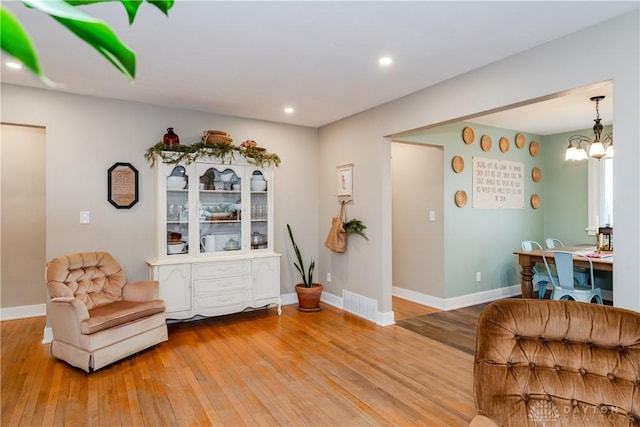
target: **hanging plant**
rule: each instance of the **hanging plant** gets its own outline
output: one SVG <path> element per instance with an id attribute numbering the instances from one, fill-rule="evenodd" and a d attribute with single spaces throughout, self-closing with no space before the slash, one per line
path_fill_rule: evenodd
<path id="1" fill-rule="evenodd" d="M 347 222 L 345 222 L 343 227 L 347 235 L 353 234 L 357 234 L 368 240 L 368 238 L 364 231 L 367 227 L 363 224 L 361 220 L 352 219 Z"/>
<path id="2" fill-rule="evenodd" d="M 170 146 L 159 142 L 146 150 L 144 157 L 153 167 L 157 158 L 160 158 L 165 164 L 189 164 L 200 158 L 208 157 L 212 157 L 220 159 L 222 163 L 231 162 L 235 159 L 236 154 L 243 158 L 249 163 L 261 167 L 265 167 L 273 165 L 277 167 L 281 161 L 277 154 L 267 152 L 264 148 L 258 147 L 240 147 L 224 143 L 216 144 L 218 143 L 211 144 L 200 142 L 190 145 L 174 145 Z"/>

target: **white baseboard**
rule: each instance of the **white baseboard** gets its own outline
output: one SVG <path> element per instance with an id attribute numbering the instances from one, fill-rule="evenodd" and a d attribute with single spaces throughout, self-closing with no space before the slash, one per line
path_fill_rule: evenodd
<path id="1" fill-rule="evenodd" d="M 51 327 L 49 327 L 45 326 L 43 335 L 43 339 L 42 344 L 46 344 L 50 343 L 53 339 L 53 332 Z"/>
<path id="2" fill-rule="evenodd" d="M 11 320 L 34 317 L 46 316 L 46 304 L 36 304 L 38 305 L 33 305 L 12 307 L 0 308 L 0 321 Z"/>
<path id="3" fill-rule="evenodd" d="M 445 311 L 457 309 L 514 296 L 521 294 L 520 284 L 507 287 L 494 289 L 452 298 L 445 299 L 424 294 L 402 288 L 393 287 L 392 294 L 395 296 Z"/>

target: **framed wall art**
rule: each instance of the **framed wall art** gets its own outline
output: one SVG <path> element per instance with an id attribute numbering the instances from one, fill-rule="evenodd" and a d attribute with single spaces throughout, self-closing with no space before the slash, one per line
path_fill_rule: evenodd
<path id="1" fill-rule="evenodd" d="M 349 198 L 353 196 L 353 164 L 345 164 L 337 167 L 337 196 L 342 197 Z"/>
<path id="2" fill-rule="evenodd" d="M 138 172 L 136 168 L 129 163 L 124 163 L 118 162 L 108 169 L 108 202 L 118 209 L 129 209 L 137 203 L 139 198 L 138 194 L 139 190 L 138 185 Z"/>

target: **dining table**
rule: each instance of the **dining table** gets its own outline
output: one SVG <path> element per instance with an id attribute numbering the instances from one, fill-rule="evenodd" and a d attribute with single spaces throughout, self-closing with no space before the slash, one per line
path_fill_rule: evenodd
<path id="1" fill-rule="evenodd" d="M 521 250 L 513 252 L 518 256 L 518 261 L 521 267 L 521 289 L 523 298 L 532 298 L 533 284 L 532 280 L 533 276 L 533 268 L 536 263 L 544 263 L 543 257 L 543 253 L 550 250 L 576 252 L 584 254 L 594 254 L 594 256 L 590 257 L 594 270 L 613 272 L 613 254 L 600 257 L 599 258 L 594 245 L 583 244 L 578 245 L 559 247 L 551 249 L 537 249 L 529 251 Z M 589 268 L 589 262 L 581 257 L 574 257 L 574 267 Z M 555 264 L 554 258 L 552 254 L 546 254 L 547 262 L 551 264 Z"/>

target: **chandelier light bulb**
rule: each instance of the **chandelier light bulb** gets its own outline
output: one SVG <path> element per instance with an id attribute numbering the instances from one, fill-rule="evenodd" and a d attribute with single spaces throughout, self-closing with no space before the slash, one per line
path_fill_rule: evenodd
<path id="1" fill-rule="evenodd" d="M 593 158 L 599 159 L 603 157 L 605 154 L 605 149 L 601 141 L 594 141 L 591 145 L 589 149 L 589 156 Z"/>

